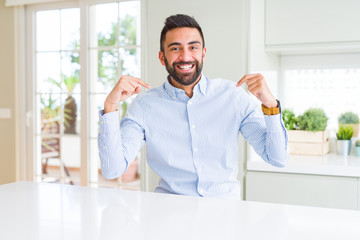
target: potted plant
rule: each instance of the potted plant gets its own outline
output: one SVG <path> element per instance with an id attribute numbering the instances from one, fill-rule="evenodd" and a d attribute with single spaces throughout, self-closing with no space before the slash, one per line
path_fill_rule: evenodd
<path id="1" fill-rule="evenodd" d="M 337 146 L 338 154 L 340 155 L 347 156 L 350 154 L 351 146 L 351 139 L 353 135 L 353 130 L 352 126 L 343 126 L 341 123 L 337 134 L 336 135 L 338 140 L 337 142 Z"/>
<path id="2" fill-rule="evenodd" d="M 298 117 L 296 117 L 292 110 L 286 109 L 284 109 L 282 112 L 282 118 L 286 129 L 289 130 L 293 130 L 298 129 L 299 121 Z"/>
<path id="3" fill-rule="evenodd" d="M 283 116 L 284 123 L 288 131 L 288 135 L 290 154 L 309 155 L 323 155 L 328 153 L 330 148 L 329 137 L 329 133 L 326 129 L 328 119 L 325 113 L 322 109 L 315 108 L 311 108 L 306 111 L 301 115 L 297 117 L 289 110 L 285 110 L 285 116 Z"/>
<path id="4" fill-rule="evenodd" d="M 77 106 L 75 100 L 72 95 L 73 91 L 76 86 L 76 85 L 80 83 L 80 79 L 79 75 L 76 71 L 73 75 L 68 76 L 64 74 L 63 75 L 63 80 L 64 84 L 66 87 L 68 96 L 67 97 L 65 101 L 64 110 L 64 133 L 71 134 L 76 134 L 76 130 L 77 110 Z"/>
<path id="5" fill-rule="evenodd" d="M 299 126 L 300 130 L 310 131 L 314 132 L 319 131 L 323 131 L 326 129 L 328 118 L 323 110 L 319 108 L 312 108 L 308 110 L 303 114 L 304 115 L 299 116 Z"/>
<path id="6" fill-rule="evenodd" d="M 76 128 L 77 110 L 77 106 L 75 100 L 72 95 L 73 91 L 76 86 L 76 85 L 80 83 L 80 80 L 78 71 L 75 71 L 72 75 L 68 76 L 64 74 L 62 74 L 63 82 L 67 90 L 67 95 L 68 95 L 65 101 L 63 113 L 64 117 L 64 133 L 71 134 L 76 134 Z M 61 91 L 62 89 L 61 84 L 62 83 L 52 78 L 48 78 L 47 80 L 48 82 L 53 84 L 59 88 Z"/>
<path id="7" fill-rule="evenodd" d="M 343 113 L 339 116 L 338 121 L 339 124 L 343 124 L 344 126 L 351 125 L 354 131 L 353 137 L 358 137 L 359 129 L 359 119 L 358 115 L 352 112 L 346 112 L 344 113 Z"/>
<path id="8" fill-rule="evenodd" d="M 357 140 L 355 144 L 355 152 L 357 157 L 360 157 L 360 140 Z"/>

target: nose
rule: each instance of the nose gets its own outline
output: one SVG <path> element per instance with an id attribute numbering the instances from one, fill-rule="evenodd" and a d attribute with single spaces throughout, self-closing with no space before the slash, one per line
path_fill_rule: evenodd
<path id="1" fill-rule="evenodd" d="M 190 49 L 185 48 L 184 47 L 180 53 L 179 58 L 179 60 L 186 62 L 186 61 L 190 61 L 192 60 L 192 56 L 191 51 L 188 50 Z"/>

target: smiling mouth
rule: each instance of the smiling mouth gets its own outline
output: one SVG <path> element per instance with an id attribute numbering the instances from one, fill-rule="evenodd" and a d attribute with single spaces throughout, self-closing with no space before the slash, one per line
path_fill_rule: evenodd
<path id="1" fill-rule="evenodd" d="M 177 67 L 177 68 L 182 71 L 189 71 L 193 69 L 195 65 L 196 64 L 180 64 L 175 66 Z"/>

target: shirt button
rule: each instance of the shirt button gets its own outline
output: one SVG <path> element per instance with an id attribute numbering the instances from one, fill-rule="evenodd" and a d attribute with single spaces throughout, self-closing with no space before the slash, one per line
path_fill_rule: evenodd
<path id="1" fill-rule="evenodd" d="M 192 103 L 191 101 L 188 102 L 190 106 Z"/>
<path id="2" fill-rule="evenodd" d="M 194 151 L 197 152 L 198 150 L 198 148 L 195 148 Z"/>
<path id="3" fill-rule="evenodd" d="M 101 125 L 102 124 L 105 122 L 101 121 Z"/>
<path id="4" fill-rule="evenodd" d="M 103 146 L 103 149 L 106 149 L 106 146 Z"/>
<path id="5" fill-rule="evenodd" d="M 107 124 L 109 124 L 109 121 L 107 121 Z"/>
<path id="6" fill-rule="evenodd" d="M 192 125 L 192 128 L 195 128 L 195 125 Z"/>
<path id="7" fill-rule="evenodd" d="M 173 100 L 175 100 L 175 97 L 172 97 Z"/>

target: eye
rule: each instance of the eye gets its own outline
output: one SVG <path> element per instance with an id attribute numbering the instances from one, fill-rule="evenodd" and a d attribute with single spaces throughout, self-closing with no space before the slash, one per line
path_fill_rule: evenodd
<path id="1" fill-rule="evenodd" d="M 171 48 L 171 51 L 179 51 L 180 48 L 178 47 L 175 47 Z"/>
<path id="2" fill-rule="evenodd" d="M 198 48 L 198 46 L 191 46 L 190 49 L 193 50 L 197 50 Z"/>

